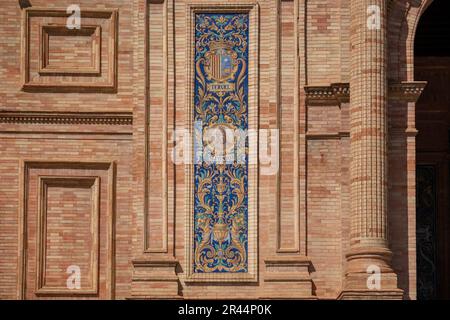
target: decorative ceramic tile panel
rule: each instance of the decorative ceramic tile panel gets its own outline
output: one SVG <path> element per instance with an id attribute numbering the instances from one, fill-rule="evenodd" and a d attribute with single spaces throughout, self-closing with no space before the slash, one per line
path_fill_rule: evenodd
<path id="1" fill-rule="evenodd" d="M 200 133 L 200 138 L 196 139 L 194 173 L 194 273 L 248 273 L 248 138 L 244 139 L 243 152 L 238 153 L 235 142 L 230 149 L 229 143 L 224 141 L 223 153 L 218 154 L 213 150 L 208 150 L 208 141 L 205 141 L 205 132 L 211 129 L 223 132 L 248 132 L 248 58 L 249 34 L 249 16 L 245 13 L 198 13 L 195 17 L 195 64 L 194 115 L 196 138 Z M 202 146 L 200 154 L 198 146 L 199 142 Z M 229 138 L 226 133 L 222 138 Z"/>

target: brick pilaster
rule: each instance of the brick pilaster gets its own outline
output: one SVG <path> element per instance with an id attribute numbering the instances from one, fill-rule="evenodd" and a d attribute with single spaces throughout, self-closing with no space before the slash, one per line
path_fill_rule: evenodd
<path id="1" fill-rule="evenodd" d="M 181 299 L 181 293 L 177 271 L 179 263 L 174 254 L 173 236 L 173 215 L 169 213 L 167 196 L 168 170 L 167 132 L 168 128 L 167 113 L 169 109 L 168 78 L 169 60 L 174 59 L 169 52 L 168 27 L 168 10 L 173 8 L 172 0 L 159 1 L 135 0 L 134 5 L 135 48 L 134 57 L 134 76 L 135 86 L 134 97 L 135 101 L 133 128 L 134 193 L 133 206 L 135 217 L 135 233 L 133 241 L 132 277 L 129 299 Z M 151 77 L 161 79 L 162 85 L 156 89 L 150 90 Z M 159 173 L 161 178 L 152 178 L 157 181 L 152 185 L 150 181 L 150 166 L 156 167 L 156 177 Z M 150 137 L 155 132 L 155 126 L 164 133 L 151 142 Z M 165 109 L 161 116 L 155 117 L 150 113 L 151 109 Z M 161 153 L 161 157 L 149 158 L 152 152 L 156 154 Z M 149 50 L 150 43 L 154 41 L 153 48 Z M 155 184 L 161 187 L 152 189 Z"/>

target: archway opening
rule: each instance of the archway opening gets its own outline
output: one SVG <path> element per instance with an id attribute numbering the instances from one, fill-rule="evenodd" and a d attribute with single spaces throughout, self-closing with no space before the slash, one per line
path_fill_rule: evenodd
<path id="1" fill-rule="evenodd" d="M 421 18 L 416 34 L 415 43 L 415 79 L 428 81 L 428 85 L 416 106 L 416 125 L 419 132 L 417 139 L 417 209 L 416 213 L 417 233 L 417 298 L 422 300 L 433 299 L 450 299 L 450 166 L 450 20 L 448 16 L 450 5 L 450 0 L 434 0 Z"/>

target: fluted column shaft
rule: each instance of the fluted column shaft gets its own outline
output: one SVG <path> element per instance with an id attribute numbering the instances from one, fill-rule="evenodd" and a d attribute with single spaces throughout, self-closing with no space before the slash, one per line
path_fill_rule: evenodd
<path id="1" fill-rule="evenodd" d="M 388 93 L 387 74 L 387 0 L 351 0 L 351 66 L 350 101 L 351 163 L 350 167 L 351 183 L 351 230 L 350 251 L 346 254 L 347 264 L 343 288 L 340 299 L 364 298 L 401 299 L 403 294 L 402 290 L 398 289 L 397 276 L 391 266 L 392 254 L 388 247 L 387 212 L 387 97 Z M 369 277 L 374 273 L 380 274 L 375 280 Z"/>
<path id="2" fill-rule="evenodd" d="M 351 0 L 351 98 L 351 152 L 352 160 L 350 168 L 351 178 L 351 248 L 374 248 L 387 249 L 387 106 L 387 42 L 386 31 L 387 9 L 387 0 Z"/>

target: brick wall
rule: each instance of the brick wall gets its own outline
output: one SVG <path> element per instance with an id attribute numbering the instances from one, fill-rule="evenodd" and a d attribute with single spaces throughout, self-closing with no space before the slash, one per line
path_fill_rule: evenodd
<path id="1" fill-rule="evenodd" d="M 100 198 L 99 254 L 101 258 L 97 292 L 82 294 L 78 298 L 176 297 L 191 298 L 230 298 L 230 284 L 194 282 L 187 275 L 188 244 L 186 198 L 189 181 L 185 164 L 174 164 L 171 160 L 173 130 L 188 128 L 191 120 L 189 111 L 189 54 L 192 44 L 188 42 L 189 13 L 187 3 L 212 7 L 220 5 L 230 11 L 240 5 L 249 8 L 259 23 L 254 40 L 255 55 L 250 58 L 256 64 L 257 120 L 260 129 L 279 129 L 281 141 L 281 170 L 275 175 L 259 175 L 258 180 L 258 200 L 257 259 L 251 262 L 257 267 L 257 279 L 252 283 L 233 281 L 233 298 L 274 298 L 285 292 L 285 297 L 335 299 L 343 289 L 350 230 L 350 131 L 348 91 L 339 96 L 329 87 L 334 83 L 348 83 L 350 79 L 350 1 L 260 0 L 195 1 L 175 0 L 95 1 L 79 0 L 83 19 L 90 25 L 102 27 L 102 39 L 82 37 L 83 46 L 55 46 L 50 34 L 49 64 L 60 68 L 53 74 L 39 73 L 41 42 L 39 25 L 62 24 L 66 21 L 65 10 L 73 1 L 33 0 L 27 16 L 15 1 L 1 1 L 0 9 L 0 298 L 56 298 L 63 280 L 48 275 L 50 293 L 36 295 L 36 223 L 38 216 L 37 176 L 57 175 L 68 181 L 80 176 L 97 177 L 109 187 L 97 194 Z M 66 192 L 56 189 L 49 194 L 49 204 L 57 218 L 52 221 L 55 232 L 59 234 L 72 230 L 78 237 L 90 227 L 64 217 L 67 208 L 74 206 L 89 218 L 92 214 L 87 189 L 75 187 Z M 395 234 L 393 252 L 404 256 L 394 261 L 394 268 L 400 273 L 400 288 L 414 292 L 414 270 L 401 268 L 415 254 L 412 234 Z M 86 55 L 92 40 L 95 61 L 95 44 L 102 49 L 97 74 L 74 74 L 69 70 L 88 64 L 88 59 L 67 63 L 66 51 L 73 50 L 75 55 Z M 389 206 L 396 212 L 412 215 L 411 203 L 405 208 L 403 183 L 407 172 L 389 175 L 396 192 L 390 195 Z M 406 160 L 404 136 L 393 133 L 392 138 L 391 170 L 401 170 Z M 401 72 L 410 61 L 393 62 L 388 76 L 398 81 L 409 80 Z M 63 246 L 68 252 L 83 250 L 92 254 L 92 238 L 78 239 L 79 243 Z M 391 233 L 413 223 L 402 218 L 393 218 Z M 397 27 L 403 15 L 395 13 L 389 26 L 399 33 L 411 32 Z M 392 120 L 393 126 L 400 126 L 408 109 L 399 109 Z M 390 58 L 403 55 L 390 37 Z M 104 206 L 111 206 L 112 229 L 107 229 L 108 219 Z M 71 261 L 61 254 L 58 271 Z M 409 24 L 420 11 L 417 7 L 407 18 Z M 23 30 L 25 18 L 33 28 L 29 31 Z M 314 95 L 307 95 L 304 86 L 313 87 Z M 87 271 L 86 282 L 91 284 L 94 276 Z M 113 163 L 113 175 L 108 175 L 111 169 L 103 163 Z M 409 157 L 413 154 L 414 145 L 410 140 Z M 34 250 L 22 250 L 25 245 L 32 245 Z M 395 2 L 399 11 L 403 8 L 400 0 Z M 67 37 L 81 34 L 62 32 Z M 90 261 L 86 260 L 84 269 L 89 270 Z M 411 192 L 407 201 L 415 201 Z M 407 186 L 413 191 L 412 179 Z"/>

